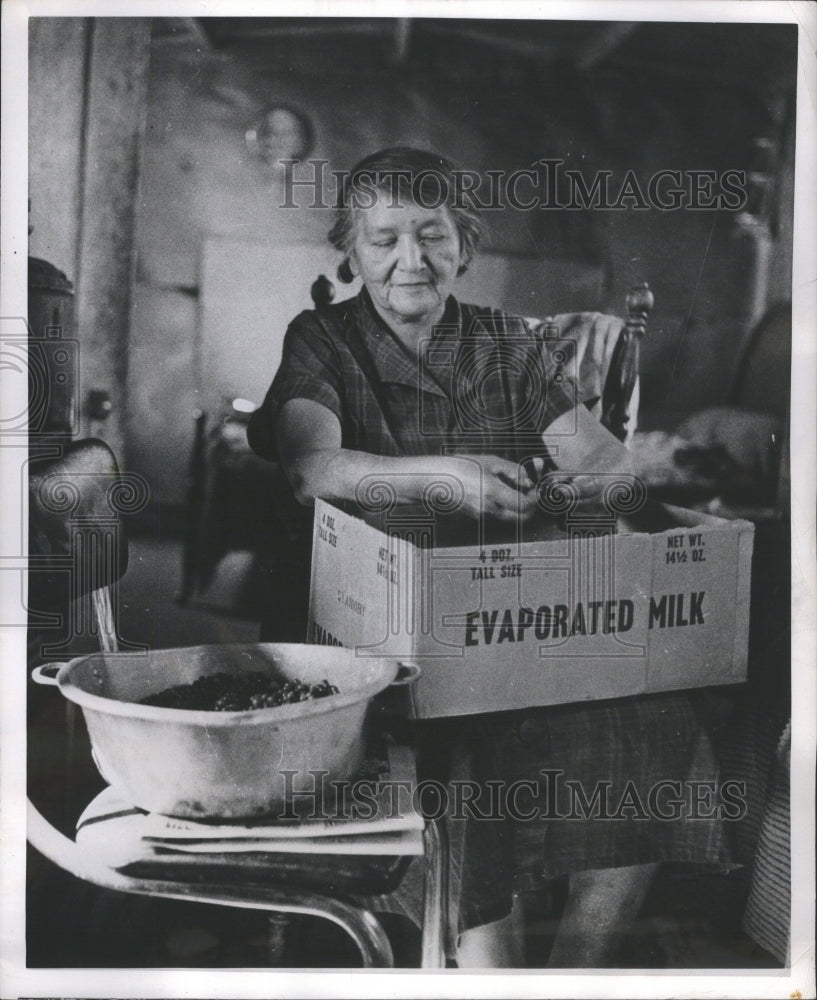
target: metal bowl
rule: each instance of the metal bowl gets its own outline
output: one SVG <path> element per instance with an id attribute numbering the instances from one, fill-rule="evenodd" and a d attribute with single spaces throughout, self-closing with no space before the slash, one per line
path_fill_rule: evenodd
<path id="1" fill-rule="evenodd" d="M 65 697 L 82 708 L 90 737 L 94 760 L 102 776 L 134 805 L 153 812 L 182 817 L 246 817 L 275 813 L 293 795 L 303 801 L 320 787 L 319 771 L 325 781 L 352 779 L 363 761 L 363 724 L 370 699 L 394 681 L 399 667 L 394 660 L 358 656 L 353 649 L 295 644 L 258 644 L 254 645 L 216 645 L 133 653 L 97 653 L 76 658 L 68 663 L 37 668 L 32 675 L 37 682 L 57 685 Z M 240 674 L 245 671 L 262 671 L 282 679 L 299 679 L 311 684 L 326 679 L 339 688 L 339 694 L 279 707 L 240 712 L 216 712 L 157 707 L 137 704 L 148 695 L 216 673 Z"/>

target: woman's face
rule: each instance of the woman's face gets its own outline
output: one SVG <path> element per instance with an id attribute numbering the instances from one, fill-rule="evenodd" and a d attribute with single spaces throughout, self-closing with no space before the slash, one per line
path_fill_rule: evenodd
<path id="1" fill-rule="evenodd" d="M 384 318 L 403 323 L 439 319 L 462 262 L 459 234 L 447 207 L 426 208 L 410 202 L 400 203 L 388 193 L 378 192 L 377 201 L 369 207 L 357 208 L 354 241 L 349 257 L 352 272 L 360 277 Z"/>

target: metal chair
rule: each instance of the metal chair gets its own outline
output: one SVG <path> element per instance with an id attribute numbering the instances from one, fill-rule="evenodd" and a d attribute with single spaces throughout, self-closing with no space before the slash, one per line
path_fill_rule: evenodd
<path id="1" fill-rule="evenodd" d="M 337 855 L 323 870 L 313 856 L 270 855 L 268 864 L 244 866 L 239 859 L 227 859 L 215 869 L 201 870 L 195 864 L 109 865 L 83 851 L 82 847 L 48 822 L 29 800 L 27 833 L 30 844 L 57 866 L 94 885 L 128 893 L 269 912 L 271 959 L 280 962 L 283 934 L 282 914 L 312 914 L 341 925 L 358 947 L 365 967 L 388 967 L 394 964 L 391 946 L 381 924 L 360 898 L 390 892 L 401 877 L 408 860 L 391 856 L 378 863 Z M 80 441 L 62 445 L 59 455 L 42 457 L 32 465 L 30 480 L 30 600 L 32 628 L 58 624 L 58 612 L 69 624 L 69 639 L 78 635 L 96 636 L 103 651 L 117 651 L 121 645 L 116 632 L 109 587 L 123 575 L 127 562 L 127 542 L 118 516 L 141 503 L 139 478 L 121 475 L 111 452 L 101 441 Z M 425 899 L 421 962 L 424 968 L 444 968 L 445 886 L 444 853 L 436 824 L 428 823 L 416 853 L 424 853 Z M 68 740 L 66 780 L 71 781 L 71 758 L 75 756 L 76 706 L 66 701 Z M 45 655 L 66 655 L 68 641 L 43 646 Z M 331 893 L 319 887 L 333 883 Z"/>
<path id="2" fill-rule="evenodd" d="M 284 926 L 278 915 L 305 914 L 329 920 L 344 929 L 359 949 L 364 967 L 393 967 L 393 955 L 390 943 L 379 921 L 369 908 L 349 898 L 275 885 L 276 869 L 273 865 L 265 873 L 254 868 L 252 881 L 237 863 L 227 867 L 205 884 L 200 881 L 201 873 L 191 867 L 186 877 L 161 877 L 162 867 L 157 865 L 154 876 L 128 874 L 87 855 L 76 843 L 57 831 L 29 800 L 27 837 L 32 846 L 55 864 L 79 878 L 104 888 L 140 895 L 264 911 L 270 913 L 270 942 L 273 964 L 280 964 Z M 421 966 L 428 969 L 445 967 L 445 958 L 443 946 L 444 914 L 444 853 L 441 847 L 439 831 L 435 823 L 427 823 L 422 837 L 425 873 L 425 890 Z"/>

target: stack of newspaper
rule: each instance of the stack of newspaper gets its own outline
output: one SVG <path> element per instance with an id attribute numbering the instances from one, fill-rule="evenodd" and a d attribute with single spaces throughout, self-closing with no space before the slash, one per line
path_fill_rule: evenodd
<path id="1" fill-rule="evenodd" d="M 124 801 L 119 793 L 110 787 L 101 792 L 84 811 L 77 824 L 77 843 L 111 868 L 172 855 L 234 855 L 268 853 L 363 855 L 411 855 L 423 853 L 422 838 L 424 822 L 416 803 L 417 784 L 413 752 L 404 745 L 381 744 L 377 759 L 368 756 L 363 772 L 350 782 L 317 784 L 315 794 L 300 794 L 297 801 L 281 806 L 277 815 L 243 820 L 200 820 L 171 817 L 147 812 Z"/>

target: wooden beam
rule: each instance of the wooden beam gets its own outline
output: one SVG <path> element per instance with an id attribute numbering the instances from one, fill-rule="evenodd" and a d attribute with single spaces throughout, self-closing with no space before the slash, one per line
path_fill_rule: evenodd
<path id="1" fill-rule="evenodd" d="M 582 45 L 574 60 L 575 67 L 581 71 L 588 71 L 594 67 L 617 48 L 637 30 L 640 25 L 636 22 L 619 22 L 604 26 L 598 32 L 594 33 L 588 41 Z"/>
<path id="2" fill-rule="evenodd" d="M 411 19 L 407 18 L 399 18 L 395 20 L 394 29 L 392 53 L 392 60 L 396 65 L 400 65 L 404 63 L 408 54 L 411 37 Z"/>
<path id="3" fill-rule="evenodd" d="M 210 52 L 213 48 L 210 37 L 200 22 L 200 18 L 188 17 L 155 18 L 154 29 L 154 37 L 161 40 L 162 44 L 177 44 L 184 45 L 195 44 L 202 52 Z"/>
<path id="4" fill-rule="evenodd" d="M 92 420 L 86 412 L 82 415 L 81 433 L 103 437 L 118 455 L 122 455 L 131 296 L 135 258 L 134 247 L 135 211 L 140 156 L 145 122 L 151 26 L 148 18 L 94 18 L 87 77 L 78 253 L 76 315 L 80 354 L 83 411 L 89 390 L 107 391 L 114 406 L 109 419 L 103 423 Z"/>
<path id="5" fill-rule="evenodd" d="M 76 282 L 81 189 L 82 139 L 84 118 L 85 66 L 89 45 L 90 19 L 34 17 L 29 22 L 29 184 L 31 235 L 28 249 L 32 256 L 43 258 L 62 270 L 72 282 Z"/>
<path id="6" fill-rule="evenodd" d="M 555 41 L 515 38 L 504 36 L 498 32 L 464 27 L 457 23 L 455 27 L 448 26 L 444 20 L 423 24 L 423 31 L 430 34 L 453 36 L 458 40 L 476 42 L 513 55 L 530 56 L 545 62 L 557 60 L 564 57 L 564 44 Z"/>

